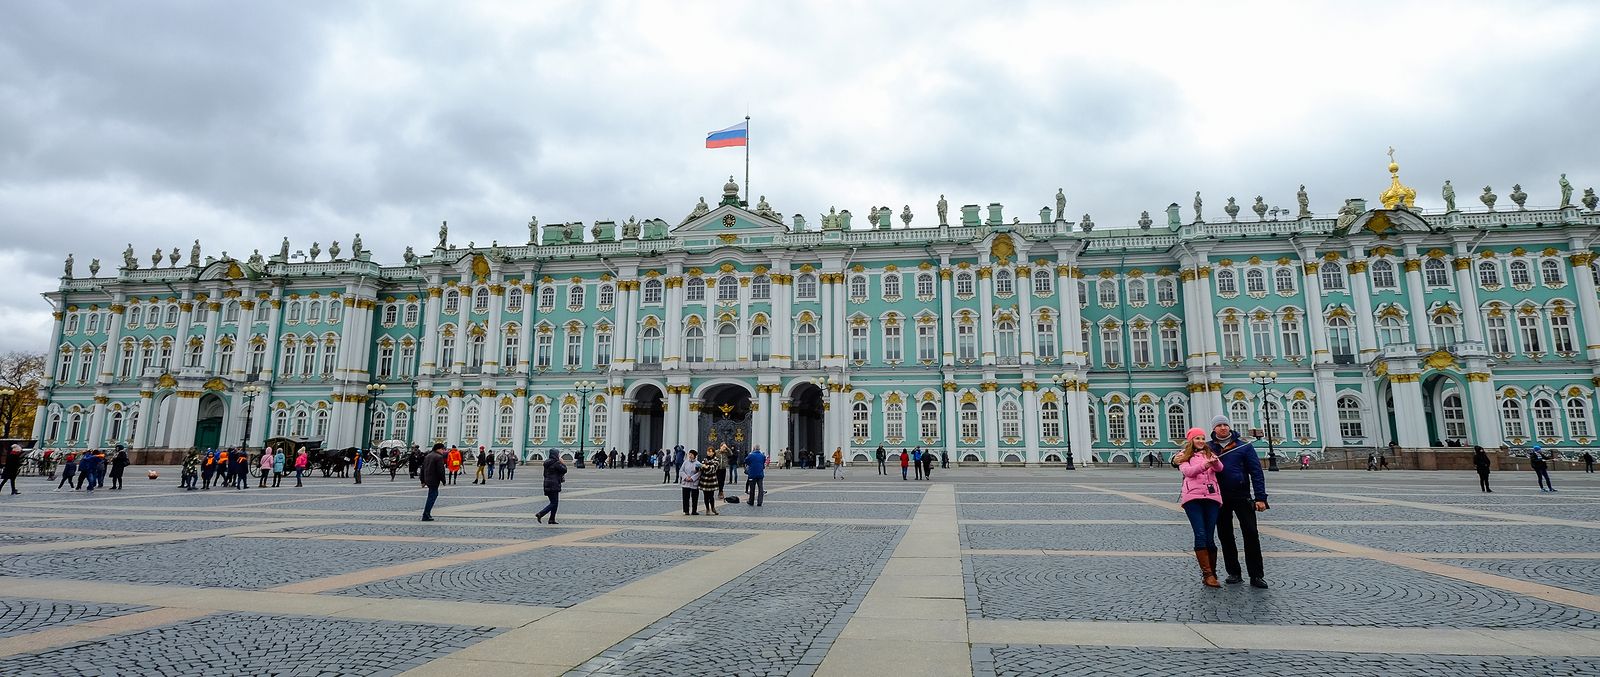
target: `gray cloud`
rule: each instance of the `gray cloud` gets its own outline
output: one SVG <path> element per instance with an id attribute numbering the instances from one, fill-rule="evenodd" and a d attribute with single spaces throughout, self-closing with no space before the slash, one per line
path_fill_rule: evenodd
<path id="1" fill-rule="evenodd" d="M 786 214 L 908 203 L 924 219 L 941 192 L 956 204 L 1002 202 L 1011 215 L 1030 216 L 1064 186 L 1072 216 L 1090 212 L 1104 229 L 1203 191 L 1214 213 L 1229 195 L 1287 205 L 1304 182 L 1318 211 L 1331 212 L 1344 196 L 1375 196 L 1386 184 L 1384 148 L 1396 145 L 1406 178 L 1432 207 L 1443 179 L 1452 178 L 1464 200 L 1487 183 L 1503 196 L 1519 181 L 1535 203 L 1552 203 L 1560 171 L 1580 188 L 1600 183 L 1600 141 L 1589 118 L 1600 103 L 1600 48 L 1592 39 L 1600 11 L 1587 3 L 1216 7 L 1188 3 L 1121 5 L 903 3 L 866 6 L 788 3 L 733 8 L 724 3 L 438 5 L 348 2 L 315 6 L 31 2 L 9 6 L 0 36 L 0 259 L 12 273 L 0 294 L 0 349 L 41 348 L 49 310 L 36 295 L 53 284 L 67 251 L 76 253 L 80 273 L 94 256 L 111 269 L 127 241 L 141 254 L 201 239 L 207 253 L 270 250 L 287 234 L 297 249 L 360 233 L 379 257 L 395 261 L 406 244 L 425 245 L 445 218 L 457 242 L 521 242 L 529 213 L 546 222 L 683 216 L 700 195 L 714 196 L 727 175 L 743 173 L 742 152 L 702 149 L 701 134 L 753 115 L 754 189 Z M 1373 24 L 1379 12 L 1408 31 Z"/>

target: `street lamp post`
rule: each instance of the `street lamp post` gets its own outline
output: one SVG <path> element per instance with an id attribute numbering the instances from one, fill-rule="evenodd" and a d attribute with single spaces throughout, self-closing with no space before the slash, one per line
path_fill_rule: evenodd
<path id="1" fill-rule="evenodd" d="M 248 453 L 248 441 L 251 433 L 253 414 L 253 403 L 256 397 L 264 394 L 265 390 L 262 386 L 251 384 L 243 387 L 241 391 L 245 401 L 245 415 L 244 428 L 242 436 L 241 448 Z"/>
<path id="2" fill-rule="evenodd" d="M 1263 431 L 1267 439 L 1269 450 L 1269 469 L 1276 470 L 1276 457 L 1271 426 L 1273 422 L 1265 410 L 1267 386 L 1275 382 L 1279 378 L 1276 371 L 1251 371 L 1249 375 L 1250 380 L 1261 387 L 1258 402 L 1258 410 L 1262 416 Z"/>
<path id="3" fill-rule="evenodd" d="M 369 437 L 368 446 L 374 442 L 382 440 L 375 440 L 371 439 L 372 434 L 371 425 L 373 413 L 373 402 L 387 390 L 387 385 L 375 383 L 370 383 L 365 387 L 369 395 L 366 410 L 366 419 L 365 430 L 361 435 Z"/>
<path id="4" fill-rule="evenodd" d="M 596 381 L 581 380 L 574 383 L 574 388 L 579 395 L 580 405 L 580 426 L 577 432 L 580 444 L 580 448 L 575 460 L 575 467 L 584 469 L 585 442 L 587 421 L 588 395 L 600 385 Z"/>
<path id="5" fill-rule="evenodd" d="M 824 409 L 828 410 L 826 395 L 834 389 L 843 385 L 843 378 L 825 374 L 811 379 L 812 383 L 818 386 L 824 395 Z M 824 459 L 828 457 L 828 450 L 826 450 L 827 438 L 826 432 L 828 423 L 827 416 L 824 414 L 824 437 L 823 448 L 817 451 L 813 465 L 814 469 L 822 469 L 825 464 Z"/>
<path id="6" fill-rule="evenodd" d="M 10 428 L 14 414 L 12 408 L 16 391 L 11 388 L 0 388 L 0 416 L 3 416 L 3 420 L 0 420 L 0 437 L 6 438 L 10 437 Z"/>
<path id="7" fill-rule="evenodd" d="M 1057 373 L 1051 376 L 1051 382 L 1057 387 L 1061 389 L 1062 399 L 1058 414 L 1061 420 L 1063 437 L 1066 444 L 1066 470 L 1075 470 L 1070 432 L 1070 419 L 1067 406 L 1068 388 L 1072 383 L 1072 379 L 1066 375 Z"/>

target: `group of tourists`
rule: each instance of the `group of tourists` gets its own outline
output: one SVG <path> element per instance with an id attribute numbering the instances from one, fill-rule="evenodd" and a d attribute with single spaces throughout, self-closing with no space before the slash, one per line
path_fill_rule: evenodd
<path id="1" fill-rule="evenodd" d="M 940 454 L 936 457 L 935 453 L 931 450 L 924 451 L 921 447 L 915 447 L 909 451 L 902 449 L 898 455 L 900 468 L 903 482 L 908 479 L 908 469 L 915 468 L 915 480 L 931 480 L 931 472 L 937 460 L 942 468 L 948 468 L 948 454 Z M 881 445 L 875 449 L 875 457 L 879 475 L 889 475 L 886 467 L 888 454 L 885 448 Z M 843 471 L 836 471 L 841 477 Z"/>
<path id="2" fill-rule="evenodd" d="M 252 475 L 259 475 L 258 488 L 266 488 L 271 476 L 271 487 L 280 487 L 286 468 L 293 468 L 297 487 L 303 486 L 303 476 L 310 464 L 309 454 L 304 448 L 291 457 L 282 447 L 264 449 L 261 453 L 253 456 L 249 451 L 231 447 L 224 449 L 208 449 L 204 454 L 192 450 L 183 461 L 180 473 L 180 488 L 187 490 L 209 490 L 214 484 L 219 488 L 230 488 L 241 490 L 248 488 Z"/>
<path id="3" fill-rule="evenodd" d="M 109 490 L 122 490 L 125 469 L 131 463 L 125 448 L 119 444 L 108 457 L 108 451 L 98 449 L 60 454 L 54 450 L 47 450 L 39 459 L 41 473 L 46 474 L 49 481 L 56 481 L 57 469 L 62 474 L 55 491 L 59 492 L 64 488 L 92 492 L 97 488 L 106 486 L 108 478 L 110 482 Z M 0 492 L 9 482 L 11 495 L 20 494 L 18 484 L 26 454 L 19 444 L 13 444 L 4 453 L 3 461 L 0 465 Z"/>

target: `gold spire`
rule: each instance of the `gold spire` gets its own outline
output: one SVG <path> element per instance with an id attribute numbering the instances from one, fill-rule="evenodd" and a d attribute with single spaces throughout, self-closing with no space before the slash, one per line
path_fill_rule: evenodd
<path id="1" fill-rule="evenodd" d="M 1399 166 L 1394 160 L 1394 150 L 1392 146 L 1387 150 L 1390 161 L 1388 168 L 1391 175 L 1391 185 L 1380 194 L 1380 200 L 1386 209 L 1394 209 L 1398 206 L 1402 206 L 1407 209 L 1413 209 L 1416 195 L 1416 191 L 1412 188 L 1402 184 L 1398 176 Z"/>

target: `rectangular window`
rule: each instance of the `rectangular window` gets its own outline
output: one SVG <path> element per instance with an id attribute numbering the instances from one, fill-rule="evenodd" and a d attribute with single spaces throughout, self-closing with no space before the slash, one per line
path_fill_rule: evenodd
<path id="1" fill-rule="evenodd" d="M 412 376 L 416 358 L 416 347 L 412 344 L 404 344 L 401 349 L 398 367 L 398 373 L 400 377 L 405 378 Z"/>
<path id="2" fill-rule="evenodd" d="M 612 345 L 611 334 L 608 332 L 601 332 L 596 335 L 595 362 L 597 368 L 608 368 L 611 361 L 611 349 Z"/>
<path id="3" fill-rule="evenodd" d="M 551 334 L 542 333 L 538 335 L 536 343 L 536 356 L 535 363 L 538 368 L 549 368 L 552 362 L 553 338 Z"/>
<path id="4" fill-rule="evenodd" d="M 1220 328 L 1222 339 L 1224 357 L 1228 359 L 1243 359 L 1242 336 L 1240 323 L 1234 319 L 1226 319 L 1221 323 Z"/>
<path id="5" fill-rule="evenodd" d="M 1530 314 L 1522 314 L 1518 316 L 1517 321 L 1523 352 L 1532 353 L 1543 353 L 1542 334 L 1540 330 L 1538 316 Z"/>
<path id="6" fill-rule="evenodd" d="M 1133 362 L 1139 365 L 1146 365 L 1150 363 L 1152 352 L 1149 328 L 1135 326 L 1129 330 Z"/>
<path id="7" fill-rule="evenodd" d="M 569 333 L 566 337 L 566 342 L 564 358 L 565 364 L 568 368 L 578 368 L 581 364 L 583 337 L 582 333 Z"/>
<path id="8" fill-rule="evenodd" d="M 903 345 L 902 327 L 898 324 L 884 326 L 883 347 L 885 360 L 898 362 L 902 359 Z"/>
<path id="9" fill-rule="evenodd" d="M 976 360 L 977 354 L 976 327 L 970 322 L 964 322 L 957 325 L 957 358 L 963 360 Z"/>
<path id="10" fill-rule="evenodd" d="M 904 406 L 898 403 L 891 403 L 885 406 L 885 438 L 892 440 L 900 440 L 904 438 L 905 427 Z"/>
<path id="11" fill-rule="evenodd" d="M 1275 354 L 1274 347 L 1272 323 L 1268 320 L 1255 320 L 1251 321 L 1252 345 L 1255 358 L 1270 358 Z"/>
<path id="12" fill-rule="evenodd" d="M 863 362 L 869 360 L 869 353 L 868 349 L 869 343 L 867 326 L 853 326 L 850 328 L 849 341 L 850 357 L 851 361 Z"/>
<path id="13" fill-rule="evenodd" d="M 1183 361 L 1181 345 L 1181 336 L 1178 328 L 1174 326 L 1160 328 L 1160 338 L 1162 358 L 1163 362 L 1170 365 L 1179 363 Z"/>
<path id="14" fill-rule="evenodd" d="M 925 402 L 919 406 L 919 437 L 926 442 L 936 441 L 939 435 L 940 422 L 937 405 L 932 402 Z"/>
<path id="15" fill-rule="evenodd" d="M 1055 336 L 1055 327 L 1053 321 L 1041 321 L 1036 324 L 1036 349 L 1037 357 L 1042 360 L 1049 360 L 1056 357 L 1057 351 Z"/>
<path id="16" fill-rule="evenodd" d="M 1294 319 L 1284 318 L 1279 321 L 1282 340 L 1284 356 L 1291 359 L 1303 357 L 1302 338 L 1298 321 Z"/>
<path id="17" fill-rule="evenodd" d="M 1507 354 L 1511 352 L 1508 326 L 1506 320 L 1503 316 L 1491 316 L 1485 318 L 1489 352 L 1497 354 Z"/>
<path id="18" fill-rule="evenodd" d="M 1120 328 L 1114 326 L 1102 327 L 1101 334 L 1101 349 L 1102 363 L 1108 366 L 1114 366 L 1122 363 L 1122 356 L 1121 333 Z"/>
<path id="19" fill-rule="evenodd" d="M 869 437 L 870 433 L 870 410 L 865 403 L 857 402 L 852 409 L 852 437 L 859 439 L 864 439 Z"/>
<path id="20" fill-rule="evenodd" d="M 379 379 L 389 379 L 393 374 L 393 364 L 395 352 L 393 346 L 389 345 L 384 345 L 379 347 L 379 355 L 377 369 Z"/>
<path id="21" fill-rule="evenodd" d="M 938 361 L 937 326 L 930 324 L 919 324 L 917 328 L 918 359 L 927 362 Z"/>
<path id="22" fill-rule="evenodd" d="M 1575 353 L 1575 347 L 1570 317 L 1569 315 L 1553 315 L 1550 320 L 1552 333 L 1554 351 L 1558 353 Z"/>

